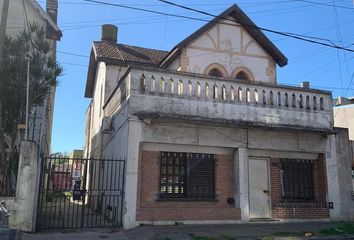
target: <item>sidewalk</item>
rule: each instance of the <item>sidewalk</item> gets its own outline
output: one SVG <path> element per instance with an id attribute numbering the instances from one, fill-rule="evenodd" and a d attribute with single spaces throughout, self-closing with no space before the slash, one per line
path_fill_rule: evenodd
<path id="1" fill-rule="evenodd" d="M 354 235 L 350 236 L 339 235 L 333 236 L 320 236 L 313 235 L 309 237 L 304 237 L 304 232 L 313 233 L 318 233 L 320 230 L 332 228 L 338 225 L 338 223 L 320 222 L 305 222 L 303 223 L 253 223 L 241 224 L 219 225 L 189 225 L 167 226 L 143 226 L 127 231 L 121 231 L 106 229 L 85 229 L 77 230 L 47 231 L 34 234 L 23 233 L 20 237 L 21 240 L 94 240 L 98 239 L 119 240 L 237 240 L 248 240 L 252 239 L 271 240 L 279 240 L 284 239 L 288 240 L 305 239 L 354 239 Z"/>
<path id="2" fill-rule="evenodd" d="M 0 228 L 0 240 L 17 240 L 19 235 L 19 231 L 11 229 L 5 228 Z"/>
<path id="3" fill-rule="evenodd" d="M 19 240 L 97 240 L 101 239 L 114 240 L 130 240 L 123 232 L 115 230 L 109 229 L 75 229 L 73 230 L 50 231 L 45 231 L 32 234 L 26 233 L 22 233 Z"/>
<path id="4" fill-rule="evenodd" d="M 338 223 L 320 222 L 307 222 L 305 223 L 252 223 L 242 224 L 220 225 L 190 225 L 168 226 L 144 226 L 136 228 L 126 232 L 126 234 L 130 239 L 139 240 L 229 240 L 240 239 L 244 240 L 249 239 L 262 239 L 266 240 L 279 239 L 329 239 L 354 239 L 354 235 L 350 238 L 338 235 L 336 236 L 321 237 L 315 236 L 304 238 L 304 232 L 316 233 L 324 229 L 335 227 Z"/>

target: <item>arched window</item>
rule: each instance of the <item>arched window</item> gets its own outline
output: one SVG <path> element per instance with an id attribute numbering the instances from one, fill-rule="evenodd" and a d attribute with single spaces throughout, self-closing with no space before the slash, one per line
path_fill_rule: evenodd
<path id="1" fill-rule="evenodd" d="M 249 103 L 251 98 L 250 93 L 250 89 L 247 88 L 246 91 L 246 102 Z"/>
<path id="2" fill-rule="evenodd" d="M 144 93 L 146 89 L 145 88 L 145 83 L 146 85 L 145 81 L 145 77 L 143 73 L 140 78 L 140 90 L 143 94 Z"/>
<path id="3" fill-rule="evenodd" d="M 274 105 L 274 98 L 273 93 L 274 92 L 270 91 L 270 105 Z"/>
<path id="4" fill-rule="evenodd" d="M 227 99 L 226 94 L 226 88 L 224 84 L 222 87 L 222 100 L 226 100 Z"/>
<path id="5" fill-rule="evenodd" d="M 216 68 L 214 68 L 210 70 L 208 74 L 208 76 L 217 77 L 223 77 L 223 76 L 222 72 L 218 69 Z"/>
<path id="6" fill-rule="evenodd" d="M 218 99 L 219 95 L 218 97 L 218 89 L 217 84 L 214 84 L 213 89 L 213 97 L 214 99 Z"/>
<path id="7" fill-rule="evenodd" d="M 302 94 L 300 94 L 299 99 L 299 107 L 302 108 L 303 108 L 303 98 Z"/>
<path id="8" fill-rule="evenodd" d="M 183 95 L 183 84 L 182 80 L 179 80 L 177 86 L 177 94 L 179 95 Z"/>
<path id="9" fill-rule="evenodd" d="M 169 87 L 170 87 L 169 91 L 172 95 L 174 92 L 174 82 L 172 78 L 170 79 L 170 83 Z"/>
<path id="10" fill-rule="evenodd" d="M 277 94 L 277 100 L 278 106 L 281 106 L 281 94 L 279 91 Z"/>
<path id="11" fill-rule="evenodd" d="M 255 103 L 259 103 L 259 96 L 258 91 L 259 90 L 255 89 Z"/>
<path id="12" fill-rule="evenodd" d="M 284 104 L 287 108 L 289 106 L 289 102 L 288 93 L 285 93 L 284 96 Z"/>
<path id="13" fill-rule="evenodd" d="M 155 80 L 154 76 L 151 76 L 150 83 L 150 92 L 155 92 Z"/>
<path id="14" fill-rule="evenodd" d="M 192 94 L 192 84 L 190 80 L 188 82 L 188 96 L 191 96 Z"/>
<path id="15" fill-rule="evenodd" d="M 237 73 L 235 77 L 235 79 L 240 80 L 249 80 L 249 78 L 247 74 L 243 71 L 241 71 Z"/>
<path id="16" fill-rule="evenodd" d="M 296 107 L 296 98 L 295 94 L 292 94 L 292 107 Z"/>
<path id="17" fill-rule="evenodd" d="M 207 99 L 209 96 L 209 85 L 207 82 L 205 85 L 205 95 Z"/>
<path id="18" fill-rule="evenodd" d="M 165 89 L 165 83 L 164 78 L 161 77 L 160 82 L 160 93 L 164 93 Z"/>
<path id="19" fill-rule="evenodd" d="M 266 93 L 264 89 L 262 92 L 262 100 L 263 104 L 266 104 Z"/>
<path id="20" fill-rule="evenodd" d="M 200 97 L 201 91 L 201 86 L 198 80 L 197 85 L 196 93 L 197 97 Z"/>
<path id="21" fill-rule="evenodd" d="M 324 101 L 322 97 L 320 97 L 320 110 L 324 110 Z"/>
<path id="22" fill-rule="evenodd" d="M 310 98 L 307 94 L 306 99 L 306 108 L 309 109 L 310 109 Z"/>
<path id="23" fill-rule="evenodd" d="M 313 98 L 313 109 L 316 110 L 317 110 L 317 99 L 315 95 Z"/>
<path id="24" fill-rule="evenodd" d="M 230 91 L 230 97 L 233 102 L 235 99 L 235 92 L 233 86 L 231 86 Z"/>
<path id="25" fill-rule="evenodd" d="M 242 89 L 240 86 L 238 89 L 238 99 L 241 103 L 242 101 L 242 97 L 243 99 L 242 94 Z"/>

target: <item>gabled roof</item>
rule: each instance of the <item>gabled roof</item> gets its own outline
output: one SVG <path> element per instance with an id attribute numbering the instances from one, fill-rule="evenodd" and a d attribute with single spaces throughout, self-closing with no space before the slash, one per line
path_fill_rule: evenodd
<path id="1" fill-rule="evenodd" d="M 95 78 L 96 74 L 97 62 L 105 62 L 106 64 L 127 66 L 130 65 L 140 65 L 157 67 L 159 63 L 168 53 L 167 51 L 146 48 L 134 46 L 123 44 L 118 44 L 114 42 L 104 41 L 95 41 L 93 44 L 90 56 L 89 68 L 88 73 L 86 86 L 85 93 L 85 97 L 92 97 Z"/>
<path id="2" fill-rule="evenodd" d="M 134 46 L 123 44 L 118 44 L 114 42 L 104 41 L 95 41 L 94 46 L 97 56 L 96 56 L 99 61 L 110 62 L 112 61 L 115 62 L 131 64 L 133 63 L 147 65 L 157 66 L 160 61 L 166 56 L 168 52 L 166 51 L 152 49 Z"/>
<path id="3" fill-rule="evenodd" d="M 265 35 L 247 15 L 236 5 L 233 5 L 226 10 L 217 17 L 216 17 L 211 21 L 203 26 L 195 32 L 175 46 L 166 56 L 160 63 L 160 67 L 168 67 L 179 55 L 183 48 L 196 39 L 202 34 L 216 25 L 220 20 L 228 18 L 230 16 L 234 18 L 253 38 L 257 41 L 264 50 L 269 53 L 280 67 L 287 65 L 287 58 L 281 52 Z"/>
<path id="4" fill-rule="evenodd" d="M 57 25 L 49 16 L 45 10 L 40 6 L 36 0 L 28 0 L 28 1 L 30 5 L 35 11 L 36 12 L 38 12 L 40 16 L 44 19 L 51 28 L 53 31 L 55 40 L 60 40 L 61 36 L 62 38 L 62 33 L 58 26 Z"/>

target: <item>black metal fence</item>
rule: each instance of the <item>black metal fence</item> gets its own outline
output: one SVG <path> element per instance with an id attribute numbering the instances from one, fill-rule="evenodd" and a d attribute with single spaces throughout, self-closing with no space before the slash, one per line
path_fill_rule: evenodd
<path id="1" fill-rule="evenodd" d="M 10 152 L 6 152 L 5 154 L 1 154 L 0 159 L 0 197 L 11 197 L 15 196 L 16 192 L 17 177 L 19 158 L 19 152 L 16 147 Z"/>
<path id="2" fill-rule="evenodd" d="M 44 160 L 43 173 L 41 179 L 41 190 L 39 204 L 39 210 L 38 227 L 41 229 L 83 228 L 112 227 L 121 227 L 123 211 L 124 187 L 125 161 L 113 159 L 88 159 L 51 157 Z"/>

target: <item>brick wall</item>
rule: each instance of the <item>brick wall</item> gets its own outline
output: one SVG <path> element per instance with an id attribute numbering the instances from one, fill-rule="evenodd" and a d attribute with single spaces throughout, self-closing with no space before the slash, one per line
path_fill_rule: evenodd
<path id="1" fill-rule="evenodd" d="M 240 209 L 236 209 L 234 206 L 227 203 L 227 198 L 234 197 L 234 186 L 233 157 L 228 155 L 216 155 L 216 189 L 217 201 L 213 202 L 177 201 L 158 201 L 160 165 L 159 160 L 160 156 L 160 152 L 142 151 L 140 155 L 139 163 L 137 213 L 137 221 L 172 221 L 195 220 L 240 220 Z"/>
<path id="2" fill-rule="evenodd" d="M 313 174 L 314 182 L 314 193 L 315 197 L 313 201 L 309 202 L 287 202 L 282 199 L 281 186 L 280 159 L 271 159 L 271 185 L 272 217 L 280 219 L 316 219 L 329 218 L 329 210 L 327 207 L 326 194 L 327 196 L 327 185 L 326 166 L 325 161 L 322 154 L 320 154 L 319 158 L 314 161 L 314 170 Z"/>

